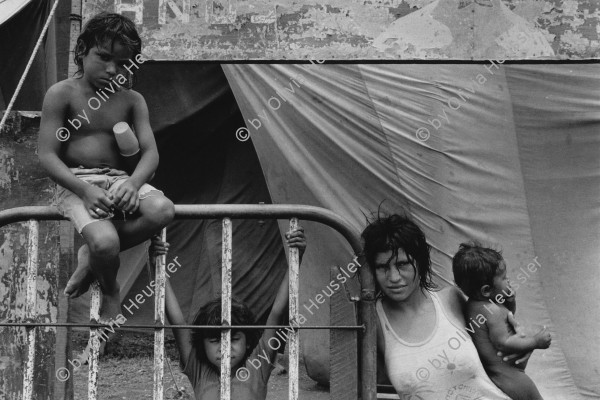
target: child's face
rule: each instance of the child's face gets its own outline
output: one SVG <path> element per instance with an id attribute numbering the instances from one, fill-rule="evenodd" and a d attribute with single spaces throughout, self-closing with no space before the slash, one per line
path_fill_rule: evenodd
<path id="1" fill-rule="evenodd" d="M 231 334 L 231 367 L 233 368 L 239 366 L 245 358 L 247 347 L 245 334 L 242 332 L 236 332 Z M 204 338 L 204 348 L 209 362 L 218 368 L 220 368 L 221 358 L 221 342 L 220 338 Z"/>
<path id="2" fill-rule="evenodd" d="M 509 298 L 514 296 L 514 292 L 511 287 L 510 282 L 507 276 L 507 272 L 506 265 L 504 261 L 502 261 L 499 268 L 493 281 L 493 286 L 491 295 L 491 299 L 496 302 L 496 296 L 500 295 L 504 298 Z"/>
<path id="3" fill-rule="evenodd" d="M 89 51 L 82 59 L 83 67 L 83 77 L 94 87 L 100 89 L 111 85 L 110 80 L 114 78 L 119 74 L 123 74 L 126 78 L 128 73 L 125 67 L 131 65 L 133 55 L 131 51 L 124 46 L 120 41 L 116 40 L 112 43 L 106 43 L 102 46 L 94 46 Z M 117 84 L 112 83 L 113 88 L 117 88 Z"/>

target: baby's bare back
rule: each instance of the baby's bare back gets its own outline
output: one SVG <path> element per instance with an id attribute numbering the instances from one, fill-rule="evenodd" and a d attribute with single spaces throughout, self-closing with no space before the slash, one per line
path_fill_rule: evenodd
<path id="1" fill-rule="evenodd" d="M 98 93 L 83 90 L 77 79 L 72 78 L 62 82 L 69 86 L 68 110 L 62 125 L 70 130 L 70 138 L 63 143 L 61 158 L 66 165 L 70 167 L 84 166 L 89 168 L 98 167 L 109 167 L 119 169 L 124 169 L 123 161 L 111 128 L 118 122 L 125 121 L 131 125 L 131 120 L 134 101 L 133 94 L 126 90 L 111 92 L 111 86 Z M 112 90 L 117 87 L 113 83 Z"/>

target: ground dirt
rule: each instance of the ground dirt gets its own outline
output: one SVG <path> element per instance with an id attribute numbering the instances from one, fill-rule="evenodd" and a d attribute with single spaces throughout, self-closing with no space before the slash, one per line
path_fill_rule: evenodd
<path id="1" fill-rule="evenodd" d="M 99 369 L 98 398 L 102 400 L 148 400 L 153 398 L 153 334 L 122 331 L 116 333 L 106 345 L 105 353 L 100 359 Z M 173 337 L 168 335 L 165 340 L 166 353 L 170 361 L 171 370 L 166 362 L 163 381 L 165 396 L 165 400 L 172 399 L 194 399 L 190 383 L 179 367 L 179 355 Z M 329 400 L 329 393 L 328 388 L 319 385 L 309 378 L 301 361 L 300 370 L 299 393 L 300 399 L 313 400 Z M 288 373 L 278 374 L 274 372 L 269 381 L 267 400 L 284 400 L 288 398 Z M 84 365 L 73 371 L 74 399 L 79 400 L 87 399 L 88 366 Z M 72 332 L 74 357 L 78 356 L 84 349 L 89 336 L 88 332 Z M 280 359 L 287 368 L 288 359 L 287 353 Z"/>

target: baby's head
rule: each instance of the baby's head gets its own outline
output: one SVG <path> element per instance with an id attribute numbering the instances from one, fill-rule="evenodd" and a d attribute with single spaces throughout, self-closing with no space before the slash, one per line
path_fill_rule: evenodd
<path id="1" fill-rule="evenodd" d="M 497 303 L 504 303 L 503 297 L 514 297 L 514 292 L 511 287 L 506 274 L 506 265 L 500 252 L 491 248 L 482 246 L 479 242 L 462 243 L 454 257 L 452 265 L 455 282 L 466 295 L 470 298 L 480 300 L 486 300 L 490 299 Z"/>
<path id="2" fill-rule="evenodd" d="M 209 363 L 220 370 L 220 357 L 221 330 L 215 329 L 199 329 L 192 332 L 192 343 L 198 351 L 197 357 L 201 360 Z M 258 343 L 261 334 L 260 330 L 255 329 L 251 330 L 237 330 L 233 329 L 231 333 L 231 366 L 232 368 L 242 365 Z M 199 311 L 193 323 L 195 325 L 221 325 L 221 299 L 217 298 L 204 305 Z M 231 313 L 231 325 L 251 325 L 255 323 L 254 315 L 246 305 L 232 298 Z"/>
<path id="3" fill-rule="evenodd" d="M 74 51 L 74 60 L 78 68 L 77 74 L 84 74 L 84 57 L 88 55 L 91 49 L 95 47 L 105 49 L 111 53 L 115 44 L 123 47 L 129 54 L 129 59 L 134 60 L 137 55 L 141 53 L 141 40 L 134 24 L 130 19 L 119 14 L 113 13 L 102 12 L 91 18 L 86 24 L 79 36 Z"/>

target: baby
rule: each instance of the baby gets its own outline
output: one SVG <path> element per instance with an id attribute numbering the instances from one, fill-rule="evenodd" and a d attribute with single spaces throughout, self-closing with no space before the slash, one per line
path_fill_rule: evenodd
<path id="1" fill-rule="evenodd" d="M 550 334 L 545 327 L 532 336 L 516 333 L 510 322 L 516 309 L 515 294 L 506 275 L 506 265 L 500 252 L 483 246 L 476 242 L 461 244 L 453 259 L 453 272 L 456 283 L 468 297 L 465 319 L 479 322 L 484 315 L 485 322 L 477 327 L 470 326 L 467 330 L 471 335 L 485 370 L 493 382 L 503 391 L 514 400 L 543 400 L 535 384 L 524 372 L 525 365 L 513 366 L 503 362 L 497 353 L 526 353 L 538 349 L 549 348 L 551 341 Z"/>

